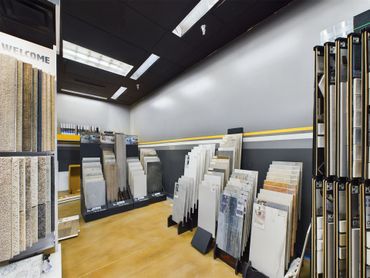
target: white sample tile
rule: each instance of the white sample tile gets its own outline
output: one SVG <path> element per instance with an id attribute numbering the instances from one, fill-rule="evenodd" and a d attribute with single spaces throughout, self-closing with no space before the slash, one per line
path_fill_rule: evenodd
<path id="1" fill-rule="evenodd" d="M 347 228 L 346 224 L 347 226 L 347 222 L 346 220 L 342 220 L 340 221 L 339 222 L 339 233 L 346 233 Z"/>

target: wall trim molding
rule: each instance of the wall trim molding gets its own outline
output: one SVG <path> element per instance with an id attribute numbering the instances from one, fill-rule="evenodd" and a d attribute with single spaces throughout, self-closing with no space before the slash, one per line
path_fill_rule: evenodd
<path id="1" fill-rule="evenodd" d="M 270 130 L 250 132 L 243 133 L 243 142 L 261 142 L 274 141 L 297 140 L 301 140 L 312 139 L 313 133 L 312 134 L 313 126 L 307 127 L 290 128 L 282 129 Z M 214 135 L 210 136 L 204 136 L 184 138 L 164 140 L 145 142 L 139 142 L 139 147 L 151 147 L 170 146 L 189 145 L 193 145 L 215 143 L 219 143 L 224 135 Z"/>

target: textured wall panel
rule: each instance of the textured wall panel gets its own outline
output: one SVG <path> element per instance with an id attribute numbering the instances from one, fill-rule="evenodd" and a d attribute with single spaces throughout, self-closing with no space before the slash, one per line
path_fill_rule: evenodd
<path id="1" fill-rule="evenodd" d="M 33 74 L 32 65 L 28 64 L 23 64 L 23 118 L 22 123 L 23 121 L 22 136 L 22 146 L 23 151 L 31 151 L 32 149 L 31 145 L 32 135 L 32 97 L 33 85 L 32 87 Z"/>
<path id="2" fill-rule="evenodd" d="M 0 97 L 1 101 L 0 116 L 0 151 L 16 151 L 16 114 L 17 86 L 16 88 L 17 61 L 13 58 L 4 55 L 0 55 Z"/>
<path id="3" fill-rule="evenodd" d="M 12 194 L 11 189 L 12 179 L 11 162 L 11 158 L 7 157 L 0 157 L 0 212 L 1 210 L 0 217 L 0 261 L 7 260 L 11 258 L 11 237 L 12 225 L 11 218 L 12 214 L 11 203 L 11 196 Z"/>
<path id="4" fill-rule="evenodd" d="M 16 151 L 22 151 L 22 133 L 23 123 L 22 125 L 23 119 L 23 62 L 18 61 L 17 64 L 17 101 L 16 122 Z"/>
<path id="5" fill-rule="evenodd" d="M 12 256 L 17 255 L 20 251 L 20 237 L 19 239 L 20 231 L 20 224 L 19 220 L 20 210 L 20 194 L 19 196 L 20 189 L 19 184 L 20 186 L 20 162 L 21 158 L 15 156 L 12 160 L 12 179 L 11 188 L 12 192 L 11 195 L 12 225 Z"/>

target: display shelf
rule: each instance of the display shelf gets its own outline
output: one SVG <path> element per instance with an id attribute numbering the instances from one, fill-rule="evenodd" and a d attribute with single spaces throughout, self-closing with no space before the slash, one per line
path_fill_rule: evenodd
<path id="1" fill-rule="evenodd" d="M 10 263 L 18 261 L 38 254 L 43 254 L 46 250 L 54 248 L 56 240 L 54 231 L 53 233 L 48 234 L 45 238 L 41 239 L 36 243 L 29 248 L 14 257 L 10 260 L 9 261 Z"/>
<path id="2" fill-rule="evenodd" d="M 50 151 L 46 151 L 44 152 L 0 152 L 0 156 L 6 157 L 7 156 L 45 156 L 54 155 L 54 152 Z"/>
<path id="3" fill-rule="evenodd" d="M 57 134 L 57 140 L 63 142 L 80 142 L 80 135 L 68 134 Z"/>

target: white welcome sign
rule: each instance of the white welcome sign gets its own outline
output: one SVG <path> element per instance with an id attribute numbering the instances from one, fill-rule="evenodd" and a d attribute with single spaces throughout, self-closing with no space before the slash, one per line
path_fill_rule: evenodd
<path id="1" fill-rule="evenodd" d="M 52 49 L 42 46 L 36 44 L 4 33 L 0 31 L 0 53 L 8 55 L 14 57 L 19 60 L 33 65 L 33 67 L 37 68 L 43 71 L 52 75 L 56 76 L 56 46 Z"/>

